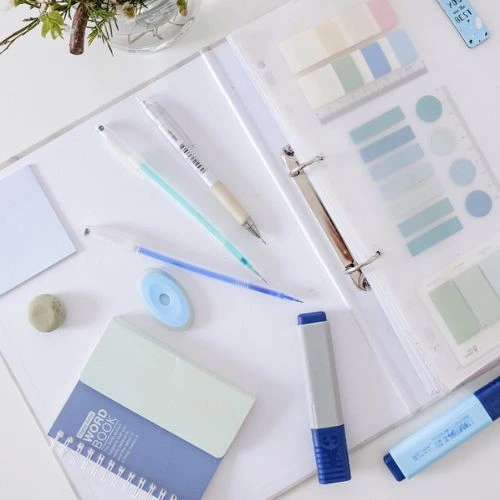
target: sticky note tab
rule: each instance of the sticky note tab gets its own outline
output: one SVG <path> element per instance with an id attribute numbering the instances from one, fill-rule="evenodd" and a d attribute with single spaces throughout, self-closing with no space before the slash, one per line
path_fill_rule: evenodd
<path id="1" fill-rule="evenodd" d="M 500 321 L 500 300 L 483 273 L 479 266 L 475 266 L 460 274 L 455 279 L 456 285 L 483 327 L 486 328 Z"/>
<path id="2" fill-rule="evenodd" d="M 453 281 L 449 281 L 430 292 L 430 298 L 458 344 L 461 344 L 468 340 L 479 332 L 481 327 L 479 322 L 466 301 Z"/>
<path id="3" fill-rule="evenodd" d="M 355 144 L 361 143 L 381 133 L 399 123 L 405 119 L 405 116 L 401 108 L 398 106 L 378 116 L 354 129 L 349 133 Z"/>
<path id="4" fill-rule="evenodd" d="M 381 30 L 368 6 L 364 3 L 357 3 L 342 11 L 338 16 L 339 22 L 349 36 L 353 46 L 378 34 Z"/>
<path id="5" fill-rule="evenodd" d="M 368 0 L 367 5 L 379 26 L 381 31 L 387 31 L 397 26 L 399 22 L 398 16 L 390 4 L 389 0 Z"/>
<path id="6" fill-rule="evenodd" d="M 322 23 L 315 28 L 316 35 L 329 55 L 334 56 L 348 47 L 348 43 L 340 26 L 333 20 L 329 20 Z"/>
<path id="7" fill-rule="evenodd" d="M 349 54 L 345 57 L 338 59 L 332 63 L 332 65 L 346 93 L 348 93 L 364 85 L 364 81 L 362 76 L 354 61 Z"/>
<path id="8" fill-rule="evenodd" d="M 327 65 L 302 77 L 297 81 L 303 93 L 311 107 L 315 109 L 327 104 L 345 95 L 345 91 L 336 73 L 331 65 Z"/>
<path id="9" fill-rule="evenodd" d="M 288 64 L 292 72 L 296 73 L 300 72 L 317 63 L 327 58 L 330 55 L 314 30 L 310 29 L 284 41 L 280 45 L 280 49 Z"/>

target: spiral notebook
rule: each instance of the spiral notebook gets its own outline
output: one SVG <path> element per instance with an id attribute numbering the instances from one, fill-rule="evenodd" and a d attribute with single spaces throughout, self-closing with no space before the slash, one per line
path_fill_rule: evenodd
<path id="1" fill-rule="evenodd" d="M 62 446 L 62 455 L 72 449 L 72 462 L 80 455 L 81 467 L 101 476 L 116 475 L 115 486 L 119 477 L 124 479 L 123 488 L 134 496 L 145 493 L 147 498 L 195 500 L 200 499 L 255 401 L 253 396 L 211 372 L 183 358 L 158 341 L 145 335 L 120 317 L 113 319 L 84 369 L 77 384 L 49 432 L 57 448 Z"/>

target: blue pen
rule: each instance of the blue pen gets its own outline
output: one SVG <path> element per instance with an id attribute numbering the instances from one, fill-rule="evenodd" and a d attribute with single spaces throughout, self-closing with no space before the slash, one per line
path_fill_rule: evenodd
<path id="1" fill-rule="evenodd" d="M 498 419 L 500 415 L 500 376 L 478 390 L 471 396 L 392 448 L 383 460 L 397 481 L 401 481 L 414 476 L 422 470 L 436 461 Z"/>
<path id="2" fill-rule="evenodd" d="M 318 479 L 321 484 L 327 484 L 348 481 L 351 477 L 345 431 L 338 387 L 332 339 L 328 321 L 324 311 L 298 315 L 298 323 L 300 327 L 304 359 L 307 398 L 311 422 L 311 430 L 317 468 Z"/>
<path id="3" fill-rule="evenodd" d="M 191 264 L 173 257 L 159 253 L 140 245 L 132 240 L 126 235 L 120 232 L 114 230 L 94 227 L 86 227 L 84 231 L 84 235 L 94 237 L 101 240 L 118 245 L 137 254 L 146 256 L 166 264 L 172 265 L 188 271 L 236 286 L 284 300 L 292 301 L 302 303 L 301 300 L 287 294 L 254 284 Z"/>

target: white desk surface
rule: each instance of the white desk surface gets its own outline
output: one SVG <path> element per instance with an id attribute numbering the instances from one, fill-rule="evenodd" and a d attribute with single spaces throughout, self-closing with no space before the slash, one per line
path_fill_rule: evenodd
<path id="1" fill-rule="evenodd" d="M 223 37 L 236 28 L 281 4 L 283 0 L 205 0 L 198 21 L 185 38 L 171 49 L 154 55 L 142 56 L 119 53 L 113 58 L 97 43 L 82 57 L 70 56 L 65 42 L 44 40 L 36 33 L 19 42 L 0 58 L 0 164 L 43 140 L 144 82 L 152 78 L 201 47 Z M 494 425 L 411 481 L 396 484 L 380 461 L 386 450 L 416 427 L 418 423 L 440 409 L 434 408 L 354 453 L 351 457 L 353 479 L 350 483 L 321 487 L 312 478 L 283 496 L 288 500 L 334 498 L 338 500 L 381 499 L 400 499 L 411 500 L 451 498 L 458 500 L 473 497 L 487 499 L 499 498 L 498 453 L 500 446 L 500 424 Z M 56 463 L 51 458 L 25 404 L 20 398 L 4 364 L 0 360 L 0 393 L 2 397 L 0 463 L 0 498 L 7 500 L 28 499 L 72 500 L 72 493 Z M 0 38 L 18 28 L 18 21 L 26 12 L 20 10 L 1 13 Z M 491 0 L 474 0 L 476 7 L 483 12 L 489 10 Z"/>

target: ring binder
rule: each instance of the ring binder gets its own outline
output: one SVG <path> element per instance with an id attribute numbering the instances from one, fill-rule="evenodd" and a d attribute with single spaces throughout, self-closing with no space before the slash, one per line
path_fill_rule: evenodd
<path id="1" fill-rule="evenodd" d="M 308 178 L 306 173 L 304 172 L 305 168 L 324 160 L 324 156 L 318 155 L 312 159 L 304 163 L 299 162 L 292 147 L 289 145 L 282 149 L 282 158 L 288 169 L 290 177 L 295 181 L 301 193 L 309 207 L 312 211 L 325 234 L 344 266 L 344 272 L 350 276 L 356 286 L 363 291 L 367 291 L 371 289 L 370 285 L 363 272 L 363 268 L 371 264 L 382 256 L 382 252 L 378 251 L 369 259 L 362 263 L 358 263 L 354 258 L 344 239 L 335 224 Z"/>
<path id="2" fill-rule="evenodd" d="M 74 436 L 67 436 L 64 440 L 64 431 L 58 431 L 51 444 L 51 447 L 55 453 L 58 453 L 61 458 L 65 456 L 69 449 L 74 452 L 70 461 L 71 464 L 76 464 L 76 458 L 80 456 L 83 460 L 80 470 L 85 470 L 92 458 L 96 453 L 95 449 L 89 445 L 85 454 L 85 443 L 81 441 L 77 443 L 75 448 L 71 447 L 75 442 Z M 112 472 L 117 464 L 115 460 L 108 458 L 103 454 L 98 454 L 90 475 L 95 476 L 99 467 L 104 470 L 100 480 L 105 483 L 110 472 L 114 474 L 114 479 L 110 486 L 115 489 L 120 478 L 122 478 L 127 470 L 123 465 L 119 465 L 117 472 Z M 136 499 L 141 497 L 145 500 L 151 500 L 155 497 L 155 493 L 158 489 L 158 485 L 152 482 L 148 484 L 148 480 L 140 475 L 140 477 L 131 493 L 131 497 Z M 137 475 L 134 471 L 129 471 L 122 485 L 122 490 L 127 491 Z M 178 500 L 178 497 L 172 493 L 167 499 L 168 491 L 162 487 L 158 493 L 157 500 Z M 106 459 L 108 463 L 105 465 Z"/>

